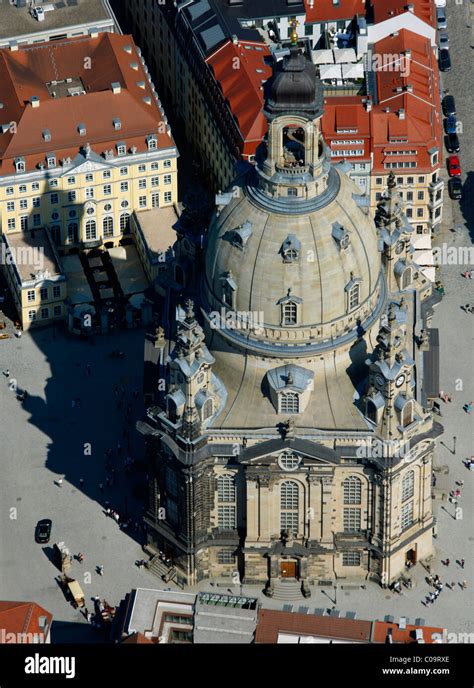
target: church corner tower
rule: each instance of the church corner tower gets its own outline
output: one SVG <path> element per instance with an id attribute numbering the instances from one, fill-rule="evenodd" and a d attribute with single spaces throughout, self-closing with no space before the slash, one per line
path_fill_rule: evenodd
<path id="1" fill-rule="evenodd" d="M 294 39 L 284 59 L 275 62 L 273 76 L 266 84 L 264 112 L 269 123 L 266 151 L 212 218 L 205 239 L 205 266 L 186 287 L 195 302 L 174 303 L 172 289 L 164 313 L 177 312 L 176 322 L 165 324 L 166 338 L 159 368 L 165 384 L 141 429 L 148 439 L 150 468 L 150 496 L 146 519 L 149 550 L 164 551 L 172 563 L 163 574 L 186 585 L 205 579 L 262 584 L 268 595 L 281 595 L 283 583 L 307 598 L 317 583 L 371 579 L 387 586 L 403 573 L 406 563 L 429 559 L 432 553 L 431 476 L 435 439 L 441 429 L 425 406 L 416 334 L 424 327 L 421 305 L 432 291 L 412 257 L 411 232 L 393 176 L 373 222 L 359 206 L 357 189 L 339 166 L 331 164 L 321 132 L 323 92 L 313 64 Z"/>

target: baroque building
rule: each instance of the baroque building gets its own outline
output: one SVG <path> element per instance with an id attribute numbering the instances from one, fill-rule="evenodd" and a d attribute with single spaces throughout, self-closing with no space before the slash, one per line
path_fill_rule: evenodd
<path id="1" fill-rule="evenodd" d="M 262 583 L 270 596 L 281 578 L 297 580 L 306 596 L 312 584 L 340 579 L 372 579 L 389 586 L 404 570 L 407 562 L 415 563 L 432 555 L 431 481 L 435 439 L 442 429 L 433 419 L 424 392 L 420 365 L 422 330 L 428 326 L 431 286 L 412 259 L 411 232 L 393 174 L 378 205 L 375 224 L 363 211 L 360 192 L 347 175 L 345 165 L 333 165 L 320 129 L 324 95 L 313 65 L 299 48 L 295 34 L 288 55 L 273 64 L 273 75 L 266 85 L 264 113 L 268 121 L 268 136 L 258 151 L 257 165 L 235 181 L 231 192 L 217 196 L 217 207 L 208 228 L 177 228 L 174 274 L 168 274 L 168 314 L 176 307 L 177 318 L 164 319 L 154 343 L 146 342 L 147 375 L 156 376 L 156 394 L 140 429 L 147 439 L 150 478 L 149 503 L 145 518 L 150 552 L 164 551 L 171 562 L 167 576 L 189 585 L 206 578 Z"/>

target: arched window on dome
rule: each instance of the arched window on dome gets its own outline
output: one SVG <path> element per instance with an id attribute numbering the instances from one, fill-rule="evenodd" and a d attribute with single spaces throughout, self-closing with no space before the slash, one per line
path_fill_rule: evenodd
<path id="1" fill-rule="evenodd" d="M 285 326 L 289 326 L 296 325 L 298 320 L 297 304 L 292 301 L 288 301 L 283 305 L 282 310 L 282 324 Z"/>
<path id="2" fill-rule="evenodd" d="M 222 292 L 222 301 L 227 308 L 231 309 L 235 309 L 235 298 L 237 286 L 234 280 L 233 280 L 231 271 L 229 271 L 221 278 Z"/>
<path id="3" fill-rule="evenodd" d="M 291 294 L 291 288 L 289 288 L 286 296 L 280 299 L 277 303 L 281 309 L 281 326 L 286 327 L 290 327 L 298 325 L 301 320 L 301 309 L 302 299 Z"/>
<path id="4" fill-rule="evenodd" d="M 348 313 L 360 306 L 360 287 L 361 279 L 354 276 L 354 273 L 351 272 L 350 279 L 349 283 L 345 286 L 346 298 L 346 308 Z"/>
<path id="5" fill-rule="evenodd" d="M 279 412 L 282 413 L 294 414 L 298 414 L 300 410 L 300 403 L 299 394 L 295 392 L 283 392 L 279 394 Z"/>

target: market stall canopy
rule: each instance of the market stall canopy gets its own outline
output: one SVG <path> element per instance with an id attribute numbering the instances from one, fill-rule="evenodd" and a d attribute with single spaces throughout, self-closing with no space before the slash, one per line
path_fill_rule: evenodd
<path id="1" fill-rule="evenodd" d="M 342 79 L 359 79 L 364 78 L 364 69 L 361 63 L 353 63 L 349 64 L 341 64 L 342 70 Z"/>
<path id="2" fill-rule="evenodd" d="M 342 77 L 341 65 L 330 64 L 320 65 L 320 76 L 321 80 L 336 79 L 341 79 Z"/>
<path id="3" fill-rule="evenodd" d="M 345 48 L 341 49 L 334 49 L 333 54 L 334 52 L 334 63 L 356 63 L 357 59 L 355 51 L 353 48 Z"/>
<path id="4" fill-rule="evenodd" d="M 313 57 L 313 61 L 315 65 L 322 64 L 334 64 L 334 55 L 332 50 L 328 49 L 324 49 L 322 50 L 316 50 L 312 52 Z"/>

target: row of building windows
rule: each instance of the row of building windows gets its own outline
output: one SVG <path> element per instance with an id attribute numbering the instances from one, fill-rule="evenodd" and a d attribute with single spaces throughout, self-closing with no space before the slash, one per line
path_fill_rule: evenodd
<path id="1" fill-rule="evenodd" d="M 404 177 L 396 177 L 396 181 L 398 185 L 402 185 L 405 183 L 410 185 L 414 184 L 414 176 L 408 176 L 405 181 Z M 376 177 L 375 181 L 376 185 L 381 185 L 386 184 L 386 180 L 382 177 Z M 417 184 L 425 184 L 425 177 L 420 175 L 417 179 Z"/>
<path id="2" fill-rule="evenodd" d="M 417 166 L 417 162 L 415 161 L 404 161 L 400 162 L 388 162 L 384 163 L 384 167 L 385 169 L 406 168 L 416 168 Z"/>
<path id="3" fill-rule="evenodd" d="M 414 192 L 412 191 L 407 191 L 406 194 L 406 201 L 413 201 L 414 199 Z M 425 198 L 425 192 L 423 191 L 418 191 L 417 194 L 417 200 L 424 200 Z M 384 192 L 376 192 L 375 196 L 377 201 L 382 199 L 383 193 Z M 404 192 L 400 190 L 400 197 L 403 198 L 404 196 Z"/>
<path id="4" fill-rule="evenodd" d="M 39 314 L 41 319 L 48 319 L 51 317 L 50 314 L 51 313 L 50 308 L 44 307 L 40 309 Z M 53 308 L 53 317 L 62 317 L 62 305 L 55 305 Z M 30 310 L 28 313 L 28 320 L 32 322 L 37 320 L 38 313 L 34 310 Z"/>
<path id="5" fill-rule="evenodd" d="M 217 563 L 223 565 L 235 565 L 236 557 L 233 549 L 219 549 L 217 555 Z M 342 566 L 361 566 L 361 552 L 355 551 L 348 551 L 342 553 Z M 186 623 L 184 620 L 180 623 Z"/>
<path id="6" fill-rule="evenodd" d="M 39 291 L 40 300 L 49 300 L 49 287 L 42 287 Z M 52 298 L 59 298 L 61 295 L 61 289 L 60 285 L 54 285 L 52 289 Z M 36 299 L 36 290 L 27 290 L 27 298 L 28 302 L 34 302 Z"/>
<path id="7" fill-rule="evenodd" d="M 145 164 L 138 165 L 138 173 L 144 173 L 149 169 L 153 171 L 159 169 L 159 162 L 154 162 L 150 163 L 149 167 Z M 94 182 L 95 178 L 94 173 L 87 173 L 85 176 L 85 182 Z M 57 187 L 59 182 L 58 178 L 53 178 L 49 180 L 49 187 Z M 111 179 L 111 170 L 106 170 L 102 172 L 102 179 Z M 32 182 L 31 187 L 32 192 L 40 190 L 40 182 Z M 121 167 L 119 170 L 121 176 L 126 176 L 129 172 L 129 167 Z M 8 186 L 6 189 L 6 195 L 13 195 L 15 192 L 15 186 Z M 26 184 L 18 185 L 18 191 L 21 193 L 26 193 L 28 189 Z M 68 185 L 74 185 L 76 182 L 76 176 L 69 176 L 67 180 Z M 172 160 L 166 160 L 162 162 L 164 168 L 170 168 Z M 165 179 L 169 177 L 170 181 L 166 181 L 163 183 L 171 183 L 171 175 L 164 175 Z"/>

